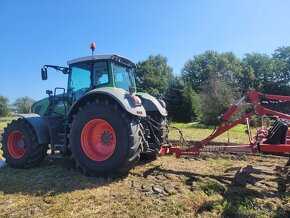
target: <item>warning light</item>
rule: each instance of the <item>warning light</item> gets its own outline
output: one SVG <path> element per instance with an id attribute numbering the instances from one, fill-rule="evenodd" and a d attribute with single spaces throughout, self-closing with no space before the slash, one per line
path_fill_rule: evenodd
<path id="1" fill-rule="evenodd" d="M 90 45 L 90 47 L 92 50 L 93 52 L 95 50 L 96 46 L 94 42 L 93 41 Z"/>

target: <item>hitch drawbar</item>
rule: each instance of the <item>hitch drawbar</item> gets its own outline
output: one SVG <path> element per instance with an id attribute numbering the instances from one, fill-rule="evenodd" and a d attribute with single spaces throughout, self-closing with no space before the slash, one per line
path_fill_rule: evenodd
<path id="1" fill-rule="evenodd" d="M 225 113 L 220 116 L 221 123 L 217 129 L 209 136 L 195 145 L 188 146 L 175 146 L 171 144 L 164 144 L 160 150 L 160 155 L 171 155 L 175 154 L 177 158 L 184 156 L 196 156 L 203 152 L 214 152 L 247 153 L 259 153 L 290 156 L 290 132 L 288 128 L 290 125 L 290 115 L 269 109 L 261 105 L 261 102 L 272 101 L 290 101 L 290 96 L 270 95 L 260 93 L 256 91 L 249 91 L 240 99 L 228 109 Z M 246 121 L 247 130 L 249 141 L 249 145 L 213 146 L 205 146 L 212 140 L 230 129 Z M 276 117 L 276 122 L 268 129 L 262 125 L 257 131 L 256 135 L 252 137 L 248 119 L 257 114 L 262 120 L 264 115 L 271 115 Z M 240 116 L 234 121 L 229 121 L 233 116 L 240 106 L 245 101 L 249 102 L 251 110 L 247 114 Z"/>
<path id="2" fill-rule="evenodd" d="M 200 153 L 205 152 L 232 152 L 237 153 L 235 152 L 244 153 L 258 153 L 257 146 L 247 145 L 227 146 L 205 146 L 198 148 L 197 146 L 193 146 L 185 149 L 178 146 L 175 146 L 171 144 L 164 144 L 160 150 L 160 155 L 171 155 L 175 154 L 176 158 L 180 158 L 182 156 L 198 156 Z"/>

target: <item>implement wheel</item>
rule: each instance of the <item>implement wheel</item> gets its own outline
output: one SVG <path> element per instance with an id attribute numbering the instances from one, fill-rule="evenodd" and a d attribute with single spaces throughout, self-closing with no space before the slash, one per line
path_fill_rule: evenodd
<path id="1" fill-rule="evenodd" d="M 38 144 L 36 134 L 32 127 L 25 120 L 21 118 L 17 120 L 13 120 L 4 130 L 4 132 L 2 135 L 2 145 L 3 157 L 6 158 L 6 163 L 13 167 L 18 168 L 30 168 L 37 165 L 44 159 L 47 154 L 48 144 L 42 145 Z"/>
<path id="2" fill-rule="evenodd" d="M 76 160 L 76 165 L 82 169 L 84 173 L 95 175 L 122 174 L 126 174 L 131 169 L 132 169 L 139 160 L 142 147 L 142 139 L 139 125 L 134 118 L 121 109 L 116 105 L 112 105 L 107 102 L 96 102 L 92 103 L 89 103 L 76 114 L 71 125 L 70 134 L 70 148 L 72 152 L 72 157 Z"/>

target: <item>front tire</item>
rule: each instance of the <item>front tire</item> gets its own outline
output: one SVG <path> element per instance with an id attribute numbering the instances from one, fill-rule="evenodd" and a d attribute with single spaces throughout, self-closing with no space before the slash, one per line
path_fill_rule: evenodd
<path id="1" fill-rule="evenodd" d="M 153 122 L 153 125 L 157 127 L 159 127 L 159 129 L 154 129 L 154 132 L 159 141 L 160 145 L 160 146 L 164 144 L 168 143 L 168 132 L 169 134 L 168 126 L 168 122 L 166 117 L 161 115 L 158 111 L 154 111 L 156 112 L 148 112 L 148 115 L 156 122 Z"/>
<path id="2" fill-rule="evenodd" d="M 18 168 L 30 168 L 39 165 L 44 159 L 47 154 L 48 145 L 44 144 L 42 145 L 38 144 L 37 137 L 35 132 L 28 122 L 21 118 L 17 120 L 13 120 L 4 130 L 4 132 L 2 135 L 2 146 L 3 156 L 6 160 L 6 163 L 13 167 Z"/>
<path id="3" fill-rule="evenodd" d="M 71 125 L 70 136 L 70 146 L 72 153 L 72 157 L 76 160 L 76 165 L 82 169 L 84 173 L 95 175 L 126 174 L 131 169 L 132 169 L 139 160 L 142 147 L 142 138 L 140 132 L 140 127 L 135 118 L 129 115 L 124 111 L 120 109 L 117 105 L 113 105 L 108 102 L 98 102 L 88 103 L 85 107 L 81 108 L 75 116 Z"/>

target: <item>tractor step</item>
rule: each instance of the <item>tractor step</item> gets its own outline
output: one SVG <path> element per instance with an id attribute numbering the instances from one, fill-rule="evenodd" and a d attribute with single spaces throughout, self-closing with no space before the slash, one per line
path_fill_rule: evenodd
<path id="1" fill-rule="evenodd" d="M 50 155 L 50 158 L 55 159 L 60 159 L 64 157 L 65 156 L 61 153 L 54 153 Z"/>
<path id="2" fill-rule="evenodd" d="M 54 144 L 54 149 L 52 150 L 63 151 L 64 149 L 64 145 L 62 144 Z"/>
<path id="3" fill-rule="evenodd" d="M 62 156 L 65 152 L 65 148 L 64 144 L 55 144 L 51 146 L 51 150 L 52 152 L 51 154 L 52 156 L 56 154 L 61 154 Z"/>

